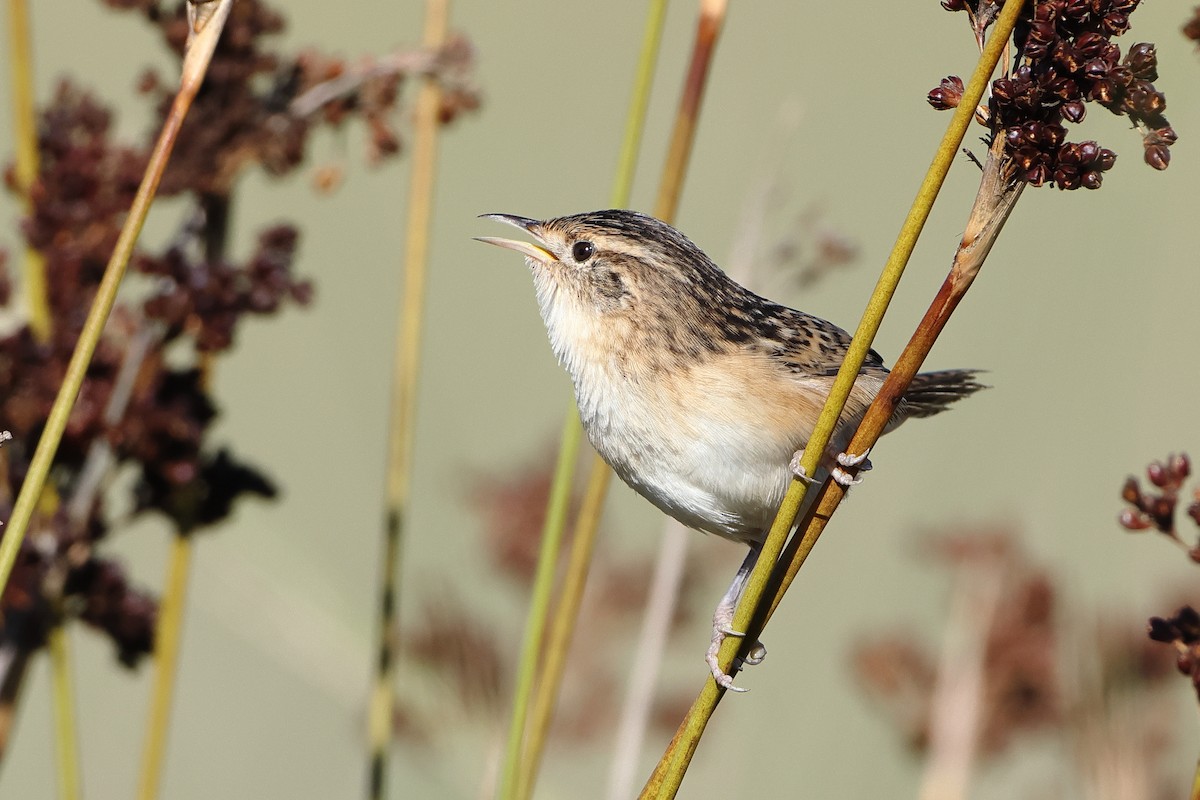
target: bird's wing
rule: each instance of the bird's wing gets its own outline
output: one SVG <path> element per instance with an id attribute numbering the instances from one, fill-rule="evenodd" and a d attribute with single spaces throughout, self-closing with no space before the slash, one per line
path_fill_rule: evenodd
<path id="1" fill-rule="evenodd" d="M 788 370 L 802 376 L 834 376 L 842 364 L 852 336 L 833 323 L 803 312 L 777 305 L 767 317 L 755 344 L 756 348 L 764 350 L 775 360 Z M 875 350 L 870 350 L 862 367 L 862 373 L 887 373 L 882 358 Z"/>

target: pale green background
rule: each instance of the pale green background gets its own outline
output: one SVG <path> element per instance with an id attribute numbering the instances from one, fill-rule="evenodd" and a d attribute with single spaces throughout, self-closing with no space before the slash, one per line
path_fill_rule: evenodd
<path id="1" fill-rule="evenodd" d="M 1197 579 L 1194 568 L 1163 542 L 1123 535 L 1115 523 L 1120 482 L 1147 461 L 1183 447 L 1196 453 L 1200 277 L 1196 253 L 1200 58 L 1179 33 L 1190 4 L 1157 2 L 1139 11 L 1123 43 L 1156 41 L 1170 118 L 1181 135 L 1170 170 L 1158 174 L 1142 164 L 1139 138 L 1123 121 L 1095 108 L 1083 129 L 1121 155 L 1100 192 L 1027 191 L 978 283 L 932 355 L 931 367 L 986 367 L 993 389 L 934 421 L 911 423 L 876 449 L 876 471 L 840 514 L 769 631 L 770 659 L 739 681 L 754 691 L 724 701 L 684 787 L 684 797 L 905 797 L 916 787 L 917 766 L 849 679 L 846 653 L 858 638 L 901 621 L 935 638 L 945 614 L 945 576 L 914 558 L 917 535 L 943 526 L 1014 524 L 1036 556 L 1066 576 L 1076 609 L 1138 620 L 1166 610 L 1164 592 Z M 332 197 L 314 196 L 307 171 L 281 184 L 250 175 L 238 193 L 236 238 L 242 253 L 261 224 L 282 217 L 303 227 L 301 269 L 318 282 L 316 305 L 242 330 L 237 351 L 217 365 L 216 391 L 225 412 L 215 436 L 274 474 L 287 492 L 282 504 L 245 503 L 229 528 L 198 543 L 164 798 L 351 798 L 363 793 L 363 696 L 371 665 L 388 383 L 399 281 L 407 164 L 371 173 L 360 163 L 360 131 L 318 138 L 318 160 L 349 163 L 348 183 Z M 560 422 L 569 384 L 550 354 L 520 260 L 469 240 L 503 232 L 475 215 L 498 210 L 541 218 L 606 205 L 645 4 L 473 3 L 453 9 L 454 24 L 476 42 L 485 106 L 444 136 L 435 219 L 414 506 L 405 555 L 404 617 L 411 621 L 417 598 L 446 585 L 484 611 L 516 648 L 525 598 L 485 572 L 478 519 L 464 500 L 473 477 L 543 458 Z M 774 175 L 790 196 L 765 224 L 775 234 L 809 203 L 862 245 L 860 262 L 786 301 L 852 328 L 948 117 L 929 110 L 923 96 L 944 74 L 969 71 L 977 56 L 964 20 L 927 3 L 734 2 L 720 42 L 678 224 L 719 261 L 728 261 L 747 201 Z M 75 75 L 124 108 L 141 109 L 131 90 L 143 64 L 170 64 L 147 27 L 95 4 L 42 1 L 34 4 L 38 96 L 45 99 L 60 73 Z M 91 799 L 132 796 L 140 752 L 149 673 L 118 670 L 107 643 L 82 630 L 74 637 L 85 783 Z M 309 44 L 350 57 L 410 44 L 420 37 L 418 4 L 289 2 L 286 50 Z M 974 192 L 976 169 L 958 161 L 876 346 L 892 361 L 944 274 Z M 397 756 L 392 796 L 476 798 L 492 732 L 449 711 L 435 748 Z M 55 797 L 45 664 L 37 663 L 0 784 L 0 796 L 33 800 Z M 695 4 L 677 1 L 670 12 L 634 207 L 649 209 L 694 26 Z M 621 486 L 614 491 L 604 551 L 654 552 L 660 514 Z M 600 797 L 606 758 L 551 749 L 540 798 Z M 112 541 L 142 585 L 159 585 L 166 551 L 162 526 L 146 521 Z M 666 680 L 700 688 L 705 634 L 701 623 L 673 649 Z M 977 797 L 1008 797 L 1045 784 L 1054 764 L 1042 763 L 1013 785 L 985 770 Z M 1183 680 L 1177 688 L 1185 742 L 1199 732 Z M 157 208 L 148 236 L 173 229 L 181 209 Z M 121 118 L 125 135 L 141 133 L 149 119 L 142 111 Z M 5 197 L 2 241 L 13 248 L 12 201 Z M 632 619 L 612 656 L 627 654 L 637 624 Z M 425 675 L 401 690 L 425 693 L 435 684 Z M 656 737 L 647 745 L 646 770 L 665 742 Z M 0 131 L 12 130 L 5 93 Z M 693 549 L 724 547 L 697 535 Z M 741 553 L 725 548 L 730 573 Z"/>

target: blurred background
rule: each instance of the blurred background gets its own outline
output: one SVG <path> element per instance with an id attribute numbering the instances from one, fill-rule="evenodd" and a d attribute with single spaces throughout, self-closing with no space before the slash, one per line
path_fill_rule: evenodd
<path id="1" fill-rule="evenodd" d="M 1191 15 L 1178 3 L 1140 8 L 1121 44 L 1157 42 L 1168 116 L 1181 138 L 1165 173 L 1143 165 L 1140 136 L 1123 119 L 1093 108 L 1079 133 L 1119 153 L 1100 191 L 1027 190 L 978 281 L 931 355 L 928 368 L 980 367 L 992 388 L 939 418 L 907 424 L 873 451 L 875 469 L 837 516 L 764 636 L 771 657 L 737 681 L 752 691 L 723 701 L 684 785 L 683 797 L 889 797 L 915 793 L 923 766 L 901 714 L 864 688 L 861 647 L 898 640 L 936 655 L 951 613 L 954 580 L 928 546 L 932 534 L 1011 534 L 1033 572 L 1051 577 L 1055 614 L 1071 622 L 1053 648 L 1063 676 L 1094 657 L 1094 628 L 1123 630 L 1126 651 L 1141 648 L 1146 617 L 1170 613 L 1196 584 L 1196 567 L 1161 537 L 1129 535 L 1117 525 L 1122 482 L 1154 459 L 1197 447 L 1200 270 L 1191 237 L 1197 211 L 1200 57 L 1180 31 Z M 365 700 L 371 675 L 391 363 L 400 284 L 408 157 L 368 166 L 361 123 L 317 136 L 307 165 L 280 182 L 253 170 L 237 185 L 231 252 L 246 254 L 262 225 L 288 219 L 302 230 L 296 270 L 316 284 L 314 304 L 246 325 L 213 374 L 221 414 L 213 441 L 231 443 L 279 483 L 279 502 L 241 502 L 231 523 L 197 541 L 163 797 L 361 797 L 365 773 Z M 434 218 L 412 511 L 404 543 L 400 613 L 405 636 L 468 622 L 495 661 L 474 704 L 436 663 L 437 640 L 406 640 L 391 796 L 487 797 L 528 598 L 528 585 L 498 564 L 496 532 L 530 509 L 519 502 L 550 466 L 570 387 L 548 346 L 521 260 L 470 239 L 506 233 L 476 215 L 495 211 L 544 218 L 606 206 L 642 31 L 645 4 L 489 3 L 465 0 L 452 6 L 452 27 L 473 43 L 482 106 L 443 132 Z M 717 51 L 677 225 L 721 264 L 754 263 L 751 284 L 776 299 L 853 329 L 949 117 L 931 110 L 924 97 L 945 75 L 970 73 L 978 54 L 964 18 L 932 3 L 841 6 L 762 0 L 732 4 Z M 537 796 L 601 797 L 639 616 L 636 606 L 663 528 L 662 514 L 623 486 L 614 486 L 607 511 L 581 641 Z M 37 99 L 44 101 L 68 74 L 116 107 L 118 135 L 140 142 L 155 119 L 134 86 L 148 64 L 173 75 L 173 58 L 147 24 L 97 3 L 75 3 L 69 9 L 32 6 Z M 80 627 L 72 629 L 85 787 L 90 798 L 129 796 L 136 781 L 150 670 L 121 668 L 109 642 Z M 660 683 L 662 722 L 650 731 L 640 773 L 647 774 L 704 677 L 710 611 L 742 558 L 742 549 L 697 533 L 688 542 L 693 579 Z M 352 60 L 418 44 L 421 4 L 362 0 L 351 5 L 292 0 L 276 47 L 288 54 L 309 46 Z M 875 346 L 891 363 L 944 277 L 976 190 L 978 171 L 964 156 L 953 169 Z M 1065 765 L 1079 755 L 1056 727 L 1033 728 L 977 773 L 973 797 L 1090 797 Z M 632 206 L 650 210 L 693 34 L 697 4 L 671 3 Z M 0 783 L 0 794 L 26 799 L 56 796 L 46 664 L 33 667 Z M 1188 681 L 1167 676 L 1155 775 L 1178 797 L 1190 781 L 1199 726 Z M 171 527 L 147 517 L 107 540 L 140 586 L 159 588 Z M 145 241 L 162 243 L 186 210 L 167 201 L 152 210 Z M 796 276 L 834 244 L 856 256 L 807 283 Z M 17 253 L 17 202 L 0 200 L 0 244 Z M 322 168 L 345 173 L 332 192 L 313 189 Z M 0 105 L 0 132 L 13 130 L 8 99 Z M 977 125 L 965 145 L 982 155 Z"/>

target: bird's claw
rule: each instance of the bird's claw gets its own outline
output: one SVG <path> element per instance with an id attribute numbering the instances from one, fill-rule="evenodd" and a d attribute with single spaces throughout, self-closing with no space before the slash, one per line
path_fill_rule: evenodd
<path id="1" fill-rule="evenodd" d="M 840 453 L 836 456 L 837 466 L 832 469 L 830 473 L 834 481 L 845 488 L 862 483 L 863 478 L 853 476 L 842 467 L 858 467 L 861 473 L 869 470 L 873 467 L 868 459 L 870 448 L 866 452 L 856 455 L 845 453 Z"/>
<path id="2" fill-rule="evenodd" d="M 801 463 L 804 453 L 804 449 L 795 452 L 789 464 L 789 467 L 793 475 L 798 479 L 807 484 L 813 484 L 814 478 L 808 475 Z"/>
<path id="3" fill-rule="evenodd" d="M 719 651 L 726 637 L 735 637 L 740 638 L 744 636 L 744 632 L 735 631 L 726 624 L 720 624 L 715 621 L 712 639 L 706 654 L 705 660 L 708 665 L 717 685 L 729 691 L 738 692 L 745 692 L 749 689 L 734 686 L 734 676 L 739 670 L 741 665 L 754 666 L 760 664 L 766 656 L 766 647 L 760 642 L 755 642 L 745 657 L 736 661 L 731 674 L 724 671 L 721 667 L 719 661 Z"/>

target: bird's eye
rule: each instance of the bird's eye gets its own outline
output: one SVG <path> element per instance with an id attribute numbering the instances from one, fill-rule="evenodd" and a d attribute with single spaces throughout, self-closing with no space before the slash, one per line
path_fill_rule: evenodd
<path id="1" fill-rule="evenodd" d="M 585 241 L 578 241 L 573 245 L 572 252 L 572 256 L 576 262 L 581 263 L 588 260 L 594 254 L 595 250 L 594 246 L 591 242 Z"/>

